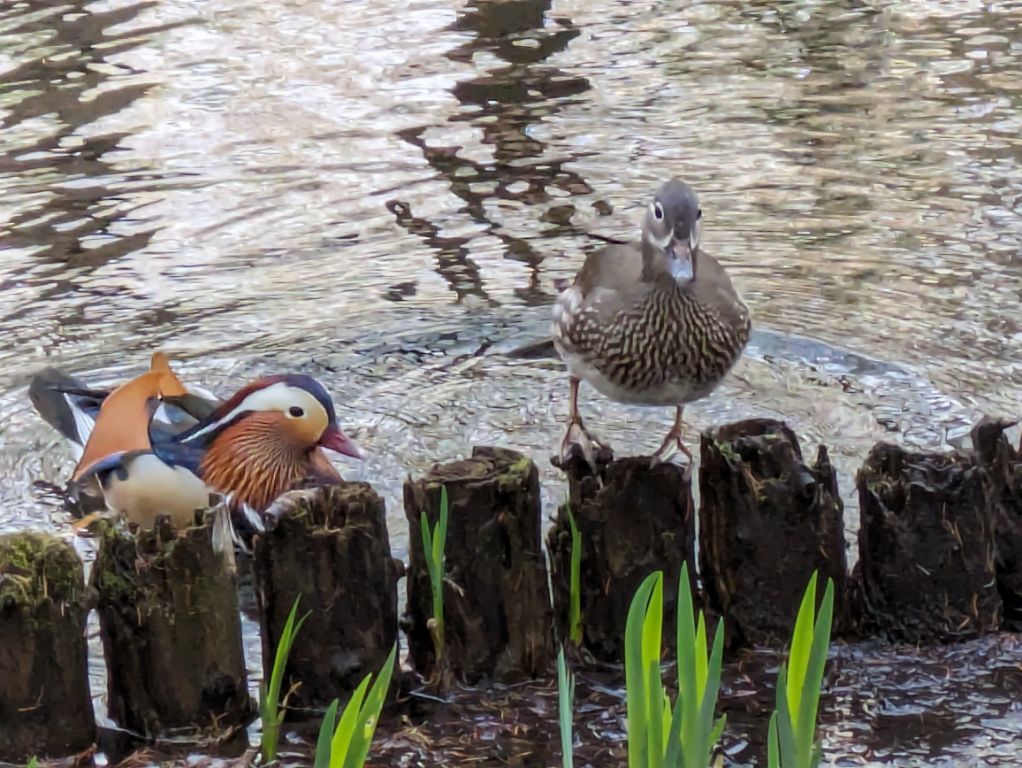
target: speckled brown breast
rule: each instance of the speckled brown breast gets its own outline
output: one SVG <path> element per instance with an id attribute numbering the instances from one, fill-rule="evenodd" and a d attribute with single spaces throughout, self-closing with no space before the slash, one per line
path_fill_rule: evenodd
<path id="1" fill-rule="evenodd" d="M 662 282 L 640 304 L 619 311 L 609 318 L 601 317 L 598 312 L 583 304 L 570 313 L 562 306 L 559 326 L 555 317 L 555 338 L 570 367 L 592 369 L 574 371 L 612 398 L 627 402 L 682 403 L 704 396 L 716 386 L 739 358 L 749 338 L 751 323 L 747 309 L 739 300 L 734 310 L 735 323 L 726 321 L 716 309 L 701 302 L 692 294 L 670 282 Z"/>

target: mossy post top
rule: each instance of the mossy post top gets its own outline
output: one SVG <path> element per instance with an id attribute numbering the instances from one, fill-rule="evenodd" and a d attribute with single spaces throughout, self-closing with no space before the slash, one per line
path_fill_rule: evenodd
<path id="1" fill-rule="evenodd" d="M 79 601 L 85 592 L 83 564 L 70 544 L 48 533 L 26 531 L 0 535 L 0 608 L 7 608 L 16 605 L 33 608 L 47 601 L 58 603 L 71 603 Z"/>

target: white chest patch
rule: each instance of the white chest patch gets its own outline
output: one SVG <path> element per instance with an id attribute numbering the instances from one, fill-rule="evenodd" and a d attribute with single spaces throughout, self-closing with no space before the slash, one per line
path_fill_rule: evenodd
<path id="1" fill-rule="evenodd" d="M 126 467 L 127 477 L 123 480 L 119 479 L 117 471 L 110 475 L 104 488 L 104 498 L 109 509 L 144 528 L 151 528 L 160 514 L 169 515 L 175 528 L 180 529 L 192 524 L 195 510 L 208 507 L 210 490 L 201 479 L 185 468 L 169 466 L 153 454 L 143 454 L 130 459 Z"/>

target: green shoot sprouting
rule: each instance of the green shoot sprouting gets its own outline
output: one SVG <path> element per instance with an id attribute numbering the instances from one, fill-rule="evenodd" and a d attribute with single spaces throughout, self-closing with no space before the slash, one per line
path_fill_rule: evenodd
<path id="1" fill-rule="evenodd" d="M 581 534 L 574 517 L 569 506 L 568 513 L 571 535 L 570 583 L 569 600 L 569 641 L 577 647 L 581 645 L 582 639 L 581 598 L 581 567 L 582 545 Z"/>
<path id="2" fill-rule="evenodd" d="M 677 621 L 677 652 L 679 685 L 680 731 L 676 731 L 678 724 L 674 724 L 665 765 L 687 768 L 706 768 L 709 764 L 713 747 L 719 739 L 727 718 L 722 716 L 714 722 L 714 716 L 720 684 L 724 635 L 723 620 L 718 620 L 714 635 L 712 650 L 707 654 L 707 628 L 704 614 L 700 612 L 696 623 L 687 563 L 683 563 L 680 576 Z M 682 761 L 677 762 L 677 753 Z"/>
<path id="3" fill-rule="evenodd" d="M 445 574 L 445 553 L 448 519 L 448 500 L 446 488 L 442 486 L 439 518 L 435 529 L 431 530 L 425 511 L 422 512 L 420 522 L 424 554 L 430 579 L 432 596 L 433 615 L 430 627 L 434 645 L 436 669 L 442 668 L 445 652 L 443 585 Z"/>
<path id="4" fill-rule="evenodd" d="M 660 676 L 660 657 L 663 608 L 663 574 L 658 571 L 647 576 L 634 595 L 626 620 L 625 643 L 626 702 L 628 741 L 628 768 L 659 768 L 664 752 L 663 728 L 665 717 L 665 693 Z"/>
<path id="5" fill-rule="evenodd" d="M 718 622 L 712 650 L 708 655 L 705 618 L 701 613 L 697 629 L 686 565 L 680 577 L 677 632 L 679 695 L 673 708 L 661 679 L 660 662 L 661 635 L 663 618 L 663 574 L 655 571 L 643 581 L 633 598 L 626 621 L 625 657 L 629 768 L 707 768 L 712 750 L 724 727 L 725 718 L 713 719 L 719 690 L 723 648 L 723 626 Z"/>
<path id="6" fill-rule="evenodd" d="M 573 738 L 572 727 L 575 684 L 574 676 L 567 668 L 563 647 L 559 650 L 558 663 L 559 720 L 562 752 L 562 768 L 573 768 Z"/>
<path id="7" fill-rule="evenodd" d="M 283 722 L 288 694 L 281 700 L 281 688 L 288 658 L 296 636 L 309 613 L 296 621 L 297 610 L 301 598 L 300 594 L 295 600 L 284 626 L 276 650 L 269 683 L 262 682 L 259 689 L 260 713 L 262 720 L 261 755 L 264 763 L 270 763 L 276 759 L 280 728 Z"/>
<path id="8" fill-rule="evenodd" d="M 366 675 L 355 690 L 335 726 L 338 701 L 334 699 L 327 711 L 320 729 L 313 768 L 361 768 L 365 764 L 391 680 L 398 648 L 396 642 L 370 689 L 371 672 Z"/>
<path id="9" fill-rule="evenodd" d="M 339 704 L 338 700 L 334 699 L 326 710 L 319 732 L 317 742 L 314 760 L 314 768 L 330 768 L 331 747 L 333 735 L 336 725 L 336 717 Z"/>
<path id="10" fill-rule="evenodd" d="M 26 768 L 39 768 L 39 762 L 37 757 L 33 756 L 28 762 Z"/>
<path id="11" fill-rule="evenodd" d="M 816 719 L 833 618 L 834 588 L 833 581 L 829 578 L 818 616 L 815 612 L 817 576 L 815 571 L 806 588 L 796 619 L 788 662 L 780 666 L 776 694 L 776 708 L 770 719 L 768 738 L 768 768 L 817 768 L 822 756 L 820 743 L 816 739 Z"/>

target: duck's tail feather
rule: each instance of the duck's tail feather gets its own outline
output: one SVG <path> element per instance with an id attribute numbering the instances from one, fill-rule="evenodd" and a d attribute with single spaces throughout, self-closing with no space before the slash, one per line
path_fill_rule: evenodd
<path id="1" fill-rule="evenodd" d="M 80 458 L 83 446 L 88 440 L 94 426 L 96 417 L 107 392 L 88 388 L 82 381 L 55 368 L 45 368 L 34 376 L 29 387 L 29 395 L 35 409 L 43 419 L 73 444 L 76 459 Z"/>

